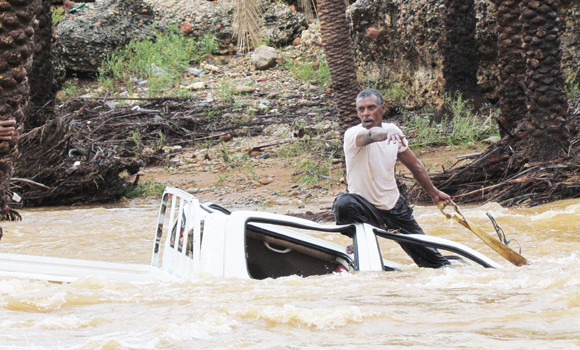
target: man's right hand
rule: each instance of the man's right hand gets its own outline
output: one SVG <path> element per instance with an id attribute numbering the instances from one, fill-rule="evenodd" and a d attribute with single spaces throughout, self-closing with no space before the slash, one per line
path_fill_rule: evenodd
<path id="1" fill-rule="evenodd" d="M 10 141 L 15 132 L 15 128 L 14 126 L 17 122 L 13 119 L 10 119 L 6 120 L 0 120 L 0 140 L 5 141 Z"/>

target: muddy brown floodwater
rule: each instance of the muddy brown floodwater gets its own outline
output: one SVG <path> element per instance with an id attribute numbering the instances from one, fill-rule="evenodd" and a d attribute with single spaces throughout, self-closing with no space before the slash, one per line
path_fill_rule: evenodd
<path id="1" fill-rule="evenodd" d="M 203 277 L 184 283 L 137 284 L 88 276 L 73 283 L 60 284 L 14 278 L 0 278 L 0 349 L 351 349 L 408 348 L 451 349 L 570 349 L 579 347 L 580 323 L 580 200 L 566 200 L 535 208 L 504 208 L 494 203 L 462 208 L 463 213 L 488 232 L 493 231 L 485 213 L 491 213 L 510 238 L 517 240 L 531 265 L 516 267 L 503 260 L 463 227 L 446 221 L 434 206 L 415 206 L 416 218 L 429 234 L 458 241 L 487 255 L 503 266 L 498 270 L 471 265 L 434 270 L 417 268 L 395 243 L 382 242 L 384 257 L 406 265 L 401 272 L 344 273 L 305 278 L 295 276 L 261 281 Z M 114 206 L 66 208 L 46 208 L 23 210 L 23 222 L 3 223 L 5 234 L 0 246 L 2 253 L 30 254 L 147 264 L 150 260 L 156 220 L 157 202 L 138 200 Z M 325 233 L 324 238 L 339 244 L 349 244 L 348 237 Z M 247 206 L 243 208 L 284 212 L 294 208 Z"/>

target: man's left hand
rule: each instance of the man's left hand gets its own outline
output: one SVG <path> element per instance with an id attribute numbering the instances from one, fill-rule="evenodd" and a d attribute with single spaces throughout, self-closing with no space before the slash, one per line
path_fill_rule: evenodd
<path id="1" fill-rule="evenodd" d="M 452 202 L 451 197 L 447 194 L 439 190 L 437 190 L 435 194 L 435 195 L 432 196 L 432 199 L 435 204 L 438 205 L 440 201 L 444 201 L 445 205 L 450 205 Z"/>
<path id="2" fill-rule="evenodd" d="M 387 127 L 383 128 L 382 129 L 386 131 L 385 140 L 389 144 L 395 144 L 400 143 L 404 146 L 407 146 L 405 135 L 403 134 L 401 130 L 393 125 L 387 125 Z"/>

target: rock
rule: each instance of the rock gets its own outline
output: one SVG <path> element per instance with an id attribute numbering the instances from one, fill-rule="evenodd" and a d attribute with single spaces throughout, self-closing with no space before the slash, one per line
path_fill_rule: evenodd
<path id="1" fill-rule="evenodd" d="M 271 183 L 272 181 L 272 179 L 270 178 L 261 178 L 259 181 L 260 184 L 263 185 L 267 185 Z"/>
<path id="2" fill-rule="evenodd" d="M 154 37 L 154 15 L 143 2 L 136 0 L 131 1 L 123 0 L 103 0 L 87 4 L 72 14 L 65 14 L 64 18 L 55 25 L 54 32 L 55 41 L 53 53 L 53 59 L 55 66 L 59 66 L 67 71 L 93 74 L 97 73 L 104 58 L 116 49 L 125 45 L 135 38 L 140 40 Z M 57 72 L 56 76 L 63 76 Z"/>
<path id="3" fill-rule="evenodd" d="M 274 2 L 270 4 L 270 6 L 264 13 L 265 24 L 262 30 L 262 35 L 266 38 L 268 38 L 269 45 L 278 46 L 290 45 L 295 38 L 300 36 L 302 31 L 307 28 L 307 22 L 305 16 L 298 12 L 293 12 L 290 7 L 289 7 L 282 2 Z"/>
<path id="4" fill-rule="evenodd" d="M 306 30 L 302 31 L 300 38 L 300 44 L 303 46 L 313 48 L 315 49 L 321 45 L 320 24 L 319 20 L 315 19 L 309 26 Z"/>
<path id="5" fill-rule="evenodd" d="M 252 64 L 255 69 L 260 70 L 265 70 L 272 67 L 276 65 L 279 56 L 275 48 L 267 46 L 259 46 L 254 52 L 251 59 Z"/>
<path id="6" fill-rule="evenodd" d="M 220 70 L 217 66 L 209 64 L 203 64 L 202 67 L 204 70 L 212 72 L 216 72 Z"/>
<path id="7" fill-rule="evenodd" d="M 205 83 L 203 82 L 198 82 L 191 84 L 185 87 L 188 90 L 200 90 L 205 88 Z"/>
<path id="8" fill-rule="evenodd" d="M 501 139 L 501 137 L 499 136 L 491 136 L 481 141 L 483 143 L 490 144 L 494 144 L 500 141 Z"/>
<path id="9" fill-rule="evenodd" d="M 215 101 L 215 99 L 212 95 L 211 93 L 206 96 L 206 98 L 201 102 L 206 103 L 211 103 Z"/>
<path id="10" fill-rule="evenodd" d="M 193 26 L 190 22 L 186 21 L 185 21 L 180 25 L 180 29 L 182 33 L 186 35 L 191 33 L 193 30 Z"/>
<path id="11" fill-rule="evenodd" d="M 366 31 L 365 38 L 370 40 L 374 40 L 378 37 L 380 33 L 377 29 L 373 27 L 369 27 Z"/>
<path id="12" fill-rule="evenodd" d="M 237 85 L 234 90 L 237 93 L 252 93 L 256 91 L 256 88 L 251 86 L 239 85 Z"/>
<path id="13" fill-rule="evenodd" d="M 265 104 L 260 103 L 258 106 L 258 110 L 262 112 L 266 112 L 269 111 L 269 106 Z"/>

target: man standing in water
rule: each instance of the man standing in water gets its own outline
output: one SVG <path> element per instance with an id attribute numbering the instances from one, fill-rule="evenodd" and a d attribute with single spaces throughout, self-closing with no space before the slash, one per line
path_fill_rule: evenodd
<path id="1" fill-rule="evenodd" d="M 434 187 L 425 168 L 410 149 L 402 131 L 392 123 L 383 123 L 383 118 L 386 108 L 382 94 L 374 89 L 365 89 L 358 94 L 356 101 L 357 114 L 362 123 L 348 129 L 344 136 L 344 149 L 346 165 L 346 177 L 348 192 L 337 197 L 332 207 L 337 224 L 366 223 L 384 229 L 398 230 L 406 234 L 425 234 L 413 216 L 413 212 L 399 192 L 394 175 L 396 159 L 400 160 L 411 172 L 418 183 L 430 196 L 435 204 L 444 201 L 449 205 L 451 201 L 450 196 Z M 450 264 L 436 249 L 408 243 L 399 244 L 418 266 L 423 267 L 439 268 Z"/>

